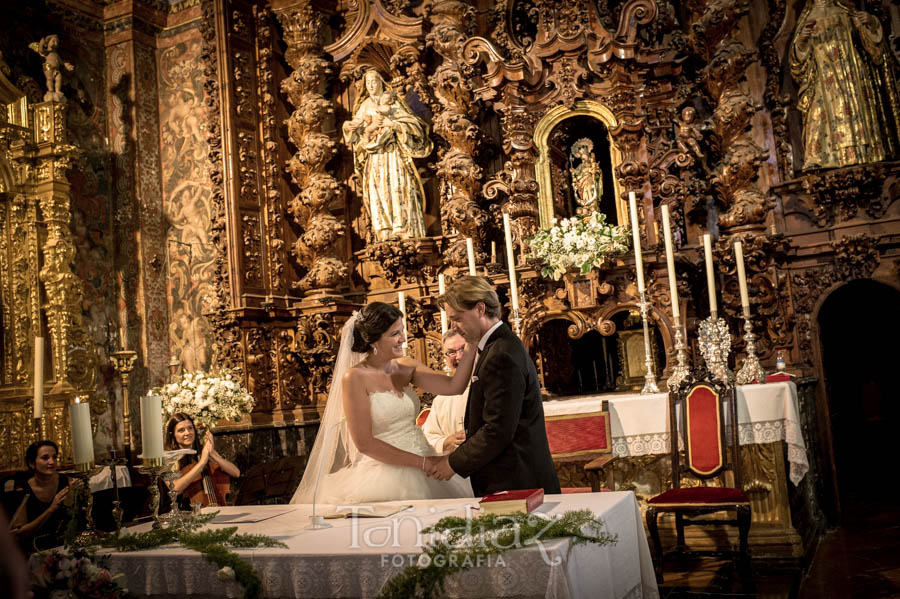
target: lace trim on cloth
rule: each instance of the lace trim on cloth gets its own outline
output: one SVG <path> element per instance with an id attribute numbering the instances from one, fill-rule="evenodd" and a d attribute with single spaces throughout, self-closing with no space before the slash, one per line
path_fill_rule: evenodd
<path id="1" fill-rule="evenodd" d="M 789 478 L 796 487 L 810 469 L 805 446 L 799 424 L 788 420 L 771 421 L 747 423 L 738 425 L 740 445 L 762 444 L 785 441 L 788 449 L 787 456 L 790 467 Z M 621 457 L 633 457 L 668 453 L 670 449 L 669 433 L 664 432 L 612 438 L 614 454 Z M 679 438 L 679 448 L 683 450 L 683 444 Z"/>

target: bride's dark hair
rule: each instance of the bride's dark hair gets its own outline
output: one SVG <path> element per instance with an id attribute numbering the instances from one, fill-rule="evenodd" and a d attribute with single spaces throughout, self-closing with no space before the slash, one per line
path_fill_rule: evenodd
<path id="1" fill-rule="evenodd" d="M 368 352 L 372 343 L 376 342 L 402 315 L 399 309 L 393 305 L 382 302 L 374 302 L 362 308 L 353 330 L 353 338 L 352 351 L 360 353 Z"/>

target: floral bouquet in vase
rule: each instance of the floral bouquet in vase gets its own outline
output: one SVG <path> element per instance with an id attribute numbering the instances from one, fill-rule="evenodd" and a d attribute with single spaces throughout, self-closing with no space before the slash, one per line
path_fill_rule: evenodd
<path id="1" fill-rule="evenodd" d="M 210 429 L 220 420 L 236 421 L 252 411 L 255 401 L 252 396 L 228 370 L 222 370 L 215 374 L 197 372 L 184 374 L 180 381 L 171 383 L 158 390 L 158 394 L 162 397 L 163 412 L 169 417 L 179 411 L 191 417 L 197 425 Z"/>
<path id="2" fill-rule="evenodd" d="M 577 268 L 583 273 L 588 273 L 592 267 L 601 267 L 612 258 L 628 250 L 630 230 L 626 227 L 607 224 L 604 214 L 596 211 L 587 216 L 576 216 L 558 221 L 554 218 L 550 228 L 539 231 L 527 241 L 533 253 L 543 264 L 541 271 L 543 276 L 559 280 L 570 268 Z"/>

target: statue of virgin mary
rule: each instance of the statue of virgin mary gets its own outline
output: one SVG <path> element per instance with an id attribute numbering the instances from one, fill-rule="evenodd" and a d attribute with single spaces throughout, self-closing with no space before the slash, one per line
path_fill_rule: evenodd
<path id="1" fill-rule="evenodd" d="M 356 103 L 353 118 L 343 124 L 343 138 L 353 152 L 355 170 L 360 178 L 364 202 L 368 212 L 376 241 L 421 237 L 425 236 L 424 217 L 424 190 L 413 159 L 427 157 L 432 150 L 428 124 L 412 112 L 403 100 L 385 82 L 377 70 L 371 69 L 364 74 L 364 89 Z"/>

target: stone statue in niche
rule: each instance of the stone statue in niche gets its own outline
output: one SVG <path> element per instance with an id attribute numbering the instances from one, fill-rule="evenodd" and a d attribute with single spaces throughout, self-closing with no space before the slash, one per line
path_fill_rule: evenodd
<path id="1" fill-rule="evenodd" d="M 602 176 L 602 171 L 595 158 L 593 142 L 588 138 L 580 138 L 572 144 L 570 156 L 573 189 L 577 206 L 576 213 L 581 216 L 587 216 L 596 210 L 603 191 Z"/>
<path id="2" fill-rule="evenodd" d="M 44 57 L 43 70 L 46 78 L 47 90 L 43 98 L 44 101 L 64 101 L 65 99 L 62 93 L 62 67 L 70 72 L 74 70 L 74 66 L 70 63 L 63 61 L 57 51 L 59 43 L 58 35 L 53 34 L 43 38 L 38 42 L 31 43 L 28 47 Z"/>
<path id="3" fill-rule="evenodd" d="M 791 48 L 790 61 L 791 72 L 799 85 L 798 108 L 803 116 L 802 148 L 804 152 L 803 169 L 830 168 L 880 161 L 898 153 L 897 126 L 900 122 L 900 103 L 892 58 L 884 42 L 884 32 L 876 17 L 856 9 L 840 0 L 810 0 L 799 17 Z"/>
<path id="4" fill-rule="evenodd" d="M 343 138 L 353 152 L 355 170 L 360 178 L 364 204 L 368 213 L 375 241 L 421 237 L 425 236 L 424 217 L 424 190 L 413 159 L 427 157 L 432 150 L 428 124 L 411 111 L 403 99 L 388 86 L 377 70 L 371 69 L 364 74 L 364 87 L 353 110 L 353 118 L 343 124 Z"/>

